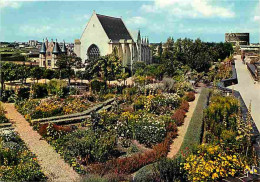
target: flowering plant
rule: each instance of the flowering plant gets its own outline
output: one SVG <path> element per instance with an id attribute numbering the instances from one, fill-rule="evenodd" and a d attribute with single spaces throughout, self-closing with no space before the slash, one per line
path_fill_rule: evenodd
<path id="1" fill-rule="evenodd" d="M 187 171 L 189 180 L 194 181 L 211 181 L 216 180 L 230 176 L 234 176 L 240 172 L 242 172 L 246 169 L 249 168 L 244 160 L 238 154 L 234 153 L 233 155 L 227 153 L 223 150 L 222 150 L 220 146 L 216 145 L 206 145 L 202 144 L 196 153 L 189 156 L 184 164 L 184 169 Z"/>

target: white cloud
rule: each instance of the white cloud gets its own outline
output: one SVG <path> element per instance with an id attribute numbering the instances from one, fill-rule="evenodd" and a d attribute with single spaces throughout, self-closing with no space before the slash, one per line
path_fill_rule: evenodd
<path id="1" fill-rule="evenodd" d="M 254 16 L 254 21 L 259 22 L 260 22 L 260 16 Z"/>
<path id="2" fill-rule="evenodd" d="M 166 12 L 172 15 L 180 17 L 216 17 L 231 18 L 235 16 L 235 13 L 231 10 L 227 8 L 212 4 L 212 1 L 208 0 L 155 0 L 153 5 L 149 5 L 145 4 L 140 9 L 148 13 L 155 13 Z"/>
<path id="3" fill-rule="evenodd" d="M 79 15 L 75 16 L 75 20 L 80 21 L 87 21 L 90 17 L 90 15 L 89 14 L 85 14 L 83 15 Z"/>
<path id="4" fill-rule="evenodd" d="M 0 9 L 9 7 L 12 8 L 19 8 L 21 5 L 21 3 L 19 2 L 8 0 L 0 0 Z"/>
<path id="5" fill-rule="evenodd" d="M 51 27 L 47 25 L 41 26 L 35 26 L 27 25 L 23 25 L 19 28 L 21 32 L 22 33 L 28 35 L 34 35 L 36 36 L 41 35 L 50 31 L 51 29 Z"/>
<path id="6" fill-rule="evenodd" d="M 48 37 L 52 36 L 52 37 L 60 39 L 64 39 L 64 37 L 68 37 L 68 35 L 73 38 L 74 38 L 82 33 L 83 29 L 82 25 L 77 27 L 73 26 L 66 27 L 52 24 L 47 24 L 49 25 L 43 25 L 39 26 L 35 25 L 23 25 L 19 27 L 19 35 L 31 37 Z"/>
<path id="7" fill-rule="evenodd" d="M 140 16 L 134 16 L 136 17 L 132 17 L 126 20 L 126 23 L 130 25 L 135 25 L 139 26 L 144 25 L 147 23 L 147 20 L 144 18 Z"/>

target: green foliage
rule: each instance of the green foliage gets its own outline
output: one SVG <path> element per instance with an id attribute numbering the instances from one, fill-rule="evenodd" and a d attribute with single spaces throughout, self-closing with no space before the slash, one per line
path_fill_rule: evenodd
<path id="1" fill-rule="evenodd" d="M 47 88 L 47 84 L 37 83 L 38 84 L 33 84 L 32 88 L 33 92 L 33 97 L 36 98 L 42 98 L 47 96 L 48 94 Z"/>
<path id="2" fill-rule="evenodd" d="M 203 111 L 206 105 L 208 98 L 209 94 L 209 90 L 205 88 L 201 90 L 201 92 L 195 109 L 193 114 L 189 125 L 186 133 L 184 137 L 184 140 L 179 151 L 180 152 L 184 152 L 186 149 L 191 150 L 194 146 L 199 144 L 201 140 L 202 131 L 203 117 Z"/>
<path id="3" fill-rule="evenodd" d="M 185 172 L 183 168 L 182 164 L 184 161 L 184 159 L 183 159 L 179 157 L 172 159 L 164 158 L 158 162 L 156 166 L 155 173 L 157 172 L 158 177 L 156 177 L 160 179 L 160 181 L 168 182 L 181 181 L 186 181 L 186 177 Z"/>
<path id="4" fill-rule="evenodd" d="M 110 156 L 113 152 L 114 148 L 116 144 L 116 137 L 113 132 L 104 132 L 100 130 L 96 130 L 95 133 L 93 130 L 89 130 L 83 131 L 78 130 L 76 131 L 68 134 L 56 140 L 54 144 L 56 149 L 64 154 L 65 158 L 69 158 L 73 157 L 74 158 L 79 157 L 83 160 L 81 161 L 87 163 L 92 162 L 105 162 Z"/>
<path id="5" fill-rule="evenodd" d="M 111 80 L 115 80 L 122 72 L 122 64 L 121 60 L 118 56 L 114 54 L 110 54 L 110 55 L 103 56 L 99 58 L 90 60 L 88 60 L 88 63 L 86 67 L 86 71 L 87 75 L 92 75 L 91 79 L 92 78 L 100 78 L 104 81 Z"/>
<path id="6" fill-rule="evenodd" d="M 31 77 L 36 80 L 37 80 L 38 83 L 38 80 L 42 78 L 43 77 L 44 69 L 39 67 L 33 67 L 30 71 Z"/>
<path id="7" fill-rule="evenodd" d="M 75 73 L 73 69 L 74 68 L 78 68 L 76 69 L 83 68 L 82 62 L 81 58 L 77 57 L 74 55 L 69 55 L 71 56 L 66 55 L 63 55 L 59 56 L 56 62 L 56 65 L 54 66 L 57 66 L 60 73 L 59 78 L 61 78 L 61 75 L 66 75 L 66 79 L 67 77 L 70 85 L 70 81 L 72 75 L 73 76 Z"/>
<path id="8" fill-rule="evenodd" d="M 4 90 L 3 89 L 2 94 L 0 98 L 0 101 L 5 102 L 11 101 L 9 100 L 11 99 L 14 94 L 15 96 L 15 94 L 14 90 Z"/>
<path id="9" fill-rule="evenodd" d="M 8 130 L 5 130 L 0 132 L 0 175 L 0 180 L 3 181 L 44 181 L 47 179 L 46 178 L 41 170 L 36 158 L 26 147 L 22 140 L 17 136 L 17 134 L 12 131 Z"/>
<path id="10" fill-rule="evenodd" d="M 5 111 L 3 107 L 1 101 L 0 103 L 0 124 L 3 123 L 7 123 L 8 121 L 8 120 L 5 116 Z"/>
<path id="11" fill-rule="evenodd" d="M 100 81 L 95 79 L 94 81 L 93 79 L 90 83 L 91 90 L 96 93 L 96 92 L 100 92 L 103 91 L 104 93 L 105 89 L 105 85 L 106 85 L 104 81 Z"/>
<path id="12" fill-rule="evenodd" d="M 19 88 L 17 93 L 18 99 L 24 100 L 22 99 L 28 99 L 30 95 L 30 88 L 26 87 L 22 87 L 20 88 Z"/>

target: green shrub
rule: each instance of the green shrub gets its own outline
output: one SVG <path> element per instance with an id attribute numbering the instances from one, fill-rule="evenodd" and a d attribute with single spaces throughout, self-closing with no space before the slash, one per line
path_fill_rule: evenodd
<path id="1" fill-rule="evenodd" d="M 32 86 L 33 92 L 33 97 L 36 98 L 42 98 L 47 96 L 48 95 L 47 86 L 46 84 L 38 83 L 37 83 Z"/>
<path id="2" fill-rule="evenodd" d="M 59 90 L 60 92 L 61 88 L 66 88 L 67 86 L 67 82 L 62 80 L 54 79 L 52 79 L 52 81 L 51 79 L 49 83 L 48 81 L 47 88 L 47 89 L 50 95 L 51 94 L 56 95 Z"/>
<path id="3" fill-rule="evenodd" d="M 106 83 L 103 81 L 96 80 L 92 80 L 90 84 L 91 89 L 93 92 L 97 92 L 104 91 L 104 90 Z"/>
<path id="4" fill-rule="evenodd" d="M 4 90 L 2 93 L 1 98 L 0 96 L 0 101 L 5 102 L 7 102 L 11 96 L 15 94 L 14 90 Z"/>
<path id="5" fill-rule="evenodd" d="M 205 88 L 201 90 L 200 96 L 197 103 L 196 107 L 193 114 L 189 125 L 182 144 L 178 154 L 180 154 L 180 152 L 182 152 L 187 149 L 191 151 L 195 144 L 196 145 L 200 144 L 202 132 L 203 118 L 203 111 L 207 103 L 209 94 L 209 90 Z"/>
<path id="6" fill-rule="evenodd" d="M 7 123 L 8 121 L 8 120 L 5 116 L 5 111 L 0 101 L 0 124 L 3 123 Z"/>
<path id="7" fill-rule="evenodd" d="M 26 147 L 22 140 L 19 138 L 17 134 L 12 131 L 8 130 L 4 130 L 0 132 L 0 167 L 0 181 L 44 181 L 47 179 L 46 178 L 42 172 L 40 167 L 38 163 L 37 162 L 36 156 L 31 153 Z"/>
<path id="8" fill-rule="evenodd" d="M 116 144 L 116 137 L 113 133 L 107 132 L 93 131 L 91 130 L 83 131 L 78 130 L 76 131 L 68 134 L 60 138 L 55 142 L 56 148 L 61 150 L 64 152 L 65 158 L 74 157 L 72 158 L 79 157 L 85 160 L 85 162 L 105 162 L 111 154 Z"/>
<path id="9" fill-rule="evenodd" d="M 30 88 L 28 87 L 23 87 L 19 88 L 17 93 L 18 99 L 23 100 L 24 99 L 28 99 L 30 95 Z"/>
<path id="10" fill-rule="evenodd" d="M 150 164 L 143 167 L 139 170 L 137 172 L 134 177 L 134 180 L 132 181 L 137 182 L 147 182 L 154 181 L 154 174 L 153 172 L 155 168 L 156 164 L 155 162 L 154 164 Z"/>
<path id="11" fill-rule="evenodd" d="M 185 178 L 185 172 L 182 167 L 183 167 L 181 163 L 185 162 L 184 161 L 182 158 L 178 157 L 173 159 L 164 158 L 159 161 L 156 166 L 156 171 L 158 171 L 158 176 L 161 182 L 162 181 L 168 182 L 179 181 L 186 181 Z"/>

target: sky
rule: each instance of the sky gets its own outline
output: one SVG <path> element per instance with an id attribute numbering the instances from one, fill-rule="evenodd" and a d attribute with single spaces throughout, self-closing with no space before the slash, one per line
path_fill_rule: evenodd
<path id="1" fill-rule="evenodd" d="M 260 13 L 259 0 L 171 0 L 133 1 L 109 1 L 105 0 L 101 1 L 42 1 L 34 0 L 22 1 L 0 0 L 0 41 L 21 41 L 36 40 L 40 41 L 46 37 L 56 39 L 59 41 L 74 42 L 75 39 L 79 39 L 86 25 L 94 10 L 96 13 L 110 16 L 121 17 L 129 30 L 135 32 L 140 29 L 142 36 L 148 36 L 151 42 L 164 42 L 170 35 L 175 39 L 186 37 L 194 39 L 199 38 L 204 41 L 211 42 L 224 42 L 224 33 L 250 32 L 250 42 L 255 43 L 260 42 Z"/>

